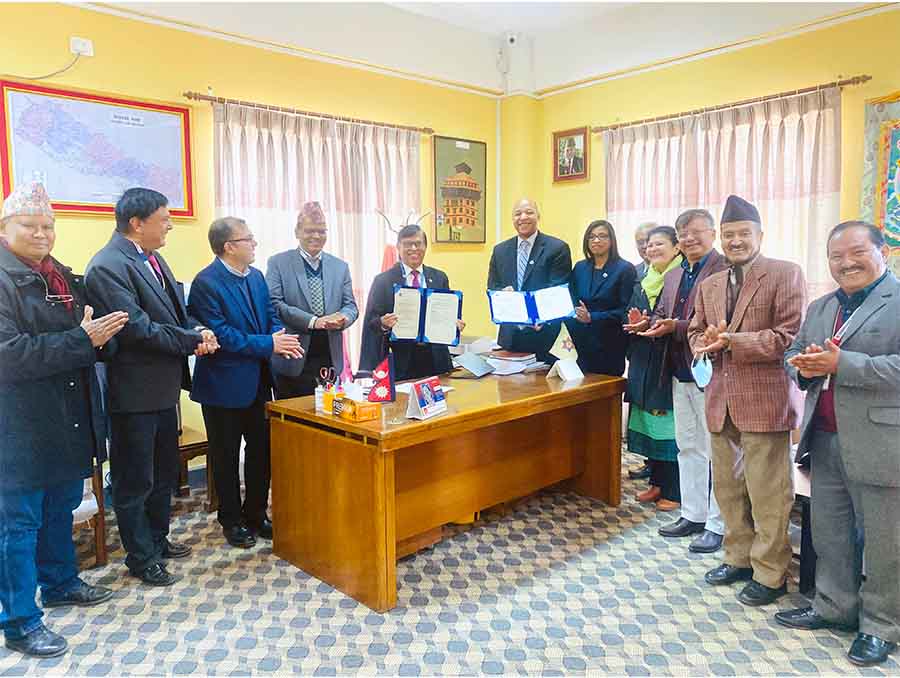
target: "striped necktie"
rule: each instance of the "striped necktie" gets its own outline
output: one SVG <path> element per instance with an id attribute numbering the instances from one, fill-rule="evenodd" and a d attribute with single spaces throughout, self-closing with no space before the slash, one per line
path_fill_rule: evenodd
<path id="1" fill-rule="evenodd" d="M 518 249 L 517 266 L 517 287 L 520 291 L 523 284 L 528 261 L 528 249 L 529 243 L 525 240 L 520 240 Z"/>

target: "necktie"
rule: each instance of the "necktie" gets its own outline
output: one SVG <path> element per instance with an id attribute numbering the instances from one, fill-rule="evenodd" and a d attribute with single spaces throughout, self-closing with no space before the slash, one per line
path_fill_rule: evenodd
<path id="1" fill-rule="evenodd" d="M 743 268 L 739 265 L 730 267 L 727 294 L 726 322 L 730 324 L 735 309 L 742 285 L 743 279 Z"/>
<path id="2" fill-rule="evenodd" d="M 165 287 L 164 277 L 160 266 L 155 254 L 152 253 L 147 256 L 147 260 L 150 264 L 154 271 L 158 280 L 159 280 L 161 286 Z"/>
<path id="3" fill-rule="evenodd" d="M 521 290 L 523 284 L 528 261 L 528 247 L 529 243 L 525 240 L 521 240 L 519 243 L 517 262 L 517 288 Z"/>
<path id="4" fill-rule="evenodd" d="M 420 288 L 419 270 L 411 270 L 412 282 L 412 287 L 416 288 Z"/>
<path id="5" fill-rule="evenodd" d="M 310 304 L 312 312 L 317 316 L 323 316 L 325 313 L 324 290 L 323 285 L 323 273 L 320 265 L 319 271 L 311 274 L 309 269 L 307 269 L 307 280 L 310 292 Z"/>

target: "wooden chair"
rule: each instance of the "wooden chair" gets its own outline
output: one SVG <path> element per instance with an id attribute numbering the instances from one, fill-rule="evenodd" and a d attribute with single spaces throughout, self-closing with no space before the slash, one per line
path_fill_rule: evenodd
<path id="1" fill-rule="evenodd" d="M 95 558 L 94 568 L 106 565 L 108 561 L 108 553 L 106 537 L 105 506 L 101 466 L 95 466 L 91 481 L 91 488 L 96 504 L 96 512 L 87 520 L 94 532 Z M 85 522 L 80 520 L 79 524 Z"/>
<path id="2" fill-rule="evenodd" d="M 203 508 L 208 512 L 215 512 L 218 508 L 218 500 L 212 473 L 212 461 L 211 456 L 207 454 L 208 450 L 208 442 L 204 433 L 188 426 L 180 426 L 179 445 L 180 465 L 178 486 L 175 494 L 180 497 L 190 497 L 190 487 L 188 477 L 188 462 L 199 456 L 206 456 L 207 500 Z"/>

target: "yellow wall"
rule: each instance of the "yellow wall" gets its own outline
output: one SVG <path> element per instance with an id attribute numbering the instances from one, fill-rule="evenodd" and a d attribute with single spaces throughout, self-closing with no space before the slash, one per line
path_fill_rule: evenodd
<path id="1" fill-rule="evenodd" d="M 889 55 L 895 51 L 900 28 L 900 9 L 745 49 L 592 86 L 543 99 L 542 194 L 545 215 L 550 215 L 575 251 L 580 250 L 580 239 L 587 222 L 605 215 L 605 178 L 603 168 L 604 149 L 599 135 L 592 136 L 591 179 L 580 184 L 553 185 L 550 146 L 553 131 L 587 125 L 602 125 L 663 115 L 795 89 L 862 74 L 874 77 L 868 84 L 844 88 L 842 99 L 842 168 L 841 217 L 847 219 L 858 215 L 862 166 L 865 100 L 900 90 L 900 69 Z M 616 225 L 623 234 L 631 234 L 635 224 Z"/>
<path id="2" fill-rule="evenodd" d="M 83 59 L 72 70 L 45 83 L 191 106 L 192 112 L 196 219 L 177 221 L 164 253 L 179 279 L 189 280 L 211 260 L 205 231 L 213 216 L 213 131 L 210 105 L 181 98 L 184 91 L 205 91 L 210 85 L 217 95 L 335 114 L 433 128 L 438 134 L 486 141 L 488 150 L 487 241 L 485 245 L 431 245 L 427 262 L 448 272 L 452 284 L 466 292 L 464 311 L 474 332 L 491 332 L 484 289 L 487 267 L 495 235 L 494 184 L 496 140 L 496 100 L 455 90 L 291 56 L 60 4 L 0 4 L 0 22 L 4 37 L 0 44 L 0 71 L 11 74 L 35 75 L 54 71 L 69 61 L 69 36 L 76 35 L 93 39 L 96 57 Z M 77 270 L 83 269 L 92 254 L 106 243 L 114 225 L 110 217 L 60 217 L 57 222 L 59 237 L 54 254 Z M 431 139 L 424 136 L 421 151 L 423 212 L 433 210 Z M 187 422 L 200 427 L 198 409 L 188 406 Z"/>
<path id="3" fill-rule="evenodd" d="M 64 5 L 52 4 L 0 4 L 0 21 L 4 36 L 0 44 L 2 72 L 28 75 L 54 71 L 69 60 L 68 39 L 74 34 L 93 39 L 96 57 L 84 59 L 70 71 L 46 83 L 192 106 L 196 219 L 178 221 L 165 252 L 178 277 L 188 280 L 209 261 L 205 230 L 213 215 L 212 118 L 209 105 L 185 101 L 180 95 L 186 90 L 205 91 L 210 85 L 217 95 L 344 115 L 434 128 L 438 134 L 487 141 L 487 243 L 483 245 L 431 245 L 427 261 L 448 272 L 453 285 L 466 292 L 465 313 L 470 333 L 493 333 L 483 293 L 490 251 L 495 242 L 497 102 L 489 97 L 286 55 Z M 501 238 L 513 235 L 509 214 L 514 200 L 527 194 L 540 200 L 544 230 L 567 238 L 577 256 L 584 225 L 605 213 L 603 144 L 593 136 L 590 181 L 555 186 L 552 182 L 551 139 L 554 130 L 632 120 L 748 98 L 864 73 L 874 76 L 869 84 L 844 89 L 842 109 L 843 176 L 841 216 L 855 216 L 859 202 L 864 100 L 900 89 L 900 74 L 890 56 L 900 31 L 900 11 L 892 11 L 774 42 L 536 100 L 518 95 L 500 102 L 502 142 L 501 167 Z M 60 218 L 56 255 L 78 270 L 105 243 L 113 227 L 110 218 Z M 422 211 L 433 210 L 431 141 L 426 137 L 422 145 Z M 187 414 L 189 423 L 200 424 L 196 409 Z"/>

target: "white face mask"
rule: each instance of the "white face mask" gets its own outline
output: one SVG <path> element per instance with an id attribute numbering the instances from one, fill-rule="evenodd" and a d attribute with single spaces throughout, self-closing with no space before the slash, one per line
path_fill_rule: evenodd
<path id="1" fill-rule="evenodd" d="M 704 388 L 709 385 L 713 374 L 713 366 L 709 358 L 708 354 L 704 353 L 700 357 L 693 360 L 691 367 L 691 371 L 696 383 L 699 388 Z"/>

